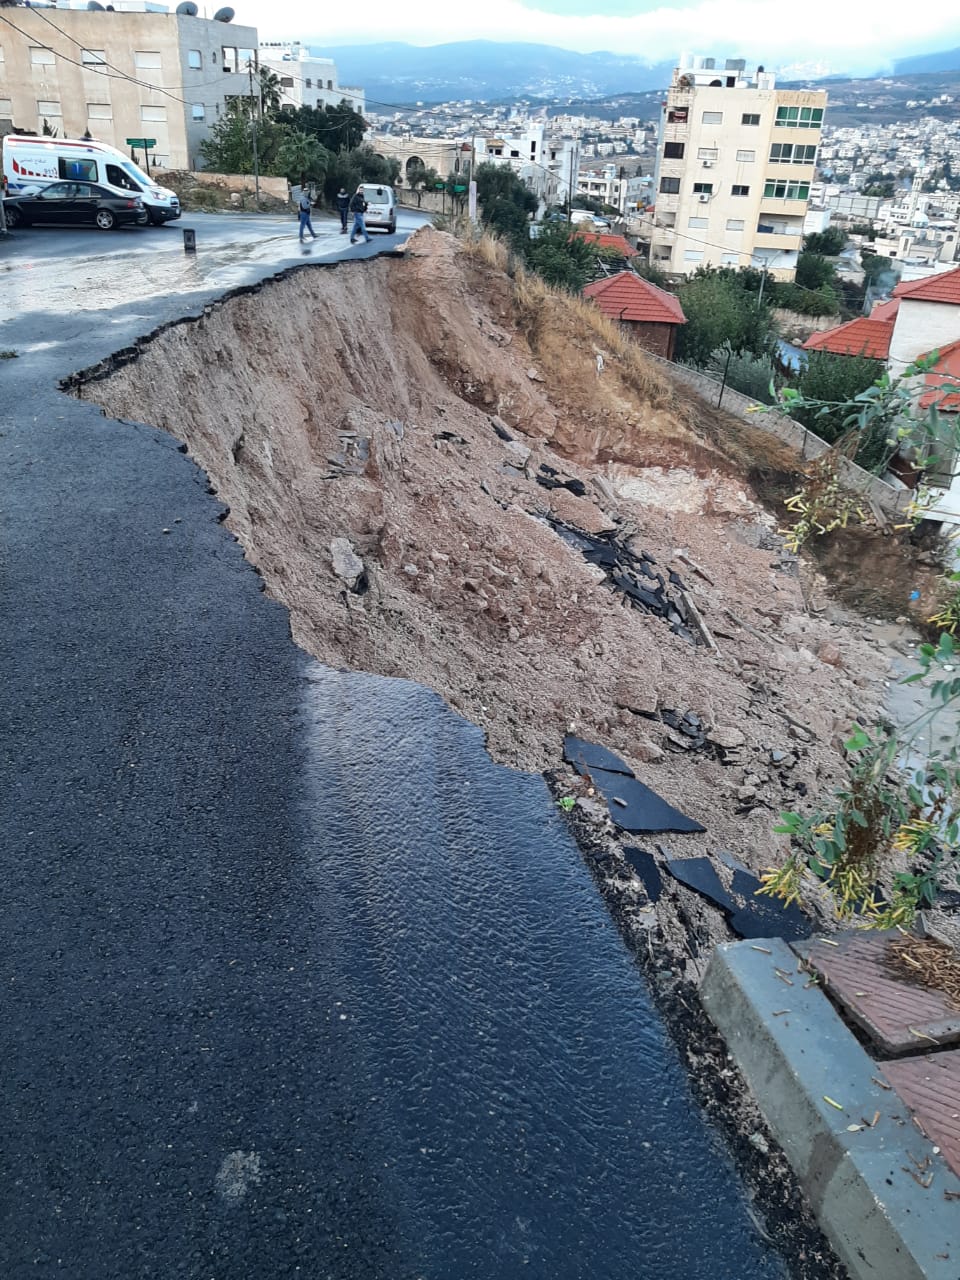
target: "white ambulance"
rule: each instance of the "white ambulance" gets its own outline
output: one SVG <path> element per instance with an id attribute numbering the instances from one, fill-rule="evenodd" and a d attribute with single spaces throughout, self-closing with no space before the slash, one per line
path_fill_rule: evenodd
<path id="1" fill-rule="evenodd" d="M 26 136 L 11 134 L 2 138 L 3 168 L 8 196 L 32 194 L 54 181 L 70 180 L 95 182 L 125 196 L 132 192 L 140 197 L 152 225 L 158 225 L 181 216 L 180 202 L 175 192 L 159 186 L 121 151 L 98 141 Z"/>

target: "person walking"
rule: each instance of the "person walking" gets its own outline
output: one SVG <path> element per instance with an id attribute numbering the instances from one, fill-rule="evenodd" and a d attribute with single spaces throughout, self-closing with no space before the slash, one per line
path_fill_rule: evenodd
<path id="1" fill-rule="evenodd" d="M 358 235 L 362 235 L 366 244 L 371 239 L 367 232 L 363 216 L 367 208 L 367 203 L 363 196 L 363 189 L 361 184 L 350 200 L 349 209 L 353 216 L 353 223 L 350 236 L 350 244 L 355 243 Z"/>
<path id="2" fill-rule="evenodd" d="M 342 185 L 336 196 L 336 204 L 341 220 L 341 233 L 345 234 L 348 230 L 348 219 L 350 203 L 350 196 Z"/>
<path id="3" fill-rule="evenodd" d="M 317 238 L 312 226 L 311 217 L 311 198 L 308 190 L 304 187 L 301 191 L 299 202 L 299 239 L 302 244 L 305 239 L 304 231 L 308 231 L 313 239 Z"/>

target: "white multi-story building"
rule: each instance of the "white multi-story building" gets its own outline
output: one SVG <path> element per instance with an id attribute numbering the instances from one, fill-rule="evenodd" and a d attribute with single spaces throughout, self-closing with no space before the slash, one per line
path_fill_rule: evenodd
<path id="1" fill-rule="evenodd" d="M 337 68 L 333 59 L 314 56 L 300 41 L 284 42 L 264 41 L 259 44 L 259 57 L 261 65 L 268 67 L 279 77 L 281 90 L 281 106 L 292 110 L 302 106 L 314 107 L 335 106 L 344 100 L 362 115 L 365 111 L 365 94 L 363 88 L 347 87 L 339 84 Z"/>
<path id="2" fill-rule="evenodd" d="M 625 210 L 627 187 L 627 182 L 620 167 L 614 164 L 608 164 L 599 169 L 592 169 L 579 172 L 577 184 L 578 193 L 600 201 L 621 213 Z"/>
<path id="3" fill-rule="evenodd" d="M 514 136 L 503 134 L 493 137 L 479 135 L 474 138 L 473 145 L 477 164 L 488 163 L 509 165 L 533 192 L 547 203 L 563 203 L 572 191 L 575 195 L 580 162 L 580 143 L 578 138 L 547 136 L 545 123 L 537 122 L 528 125 L 522 134 Z"/>
<path id="4" fill-rule="evenodd" d="M 655 181 L 655 214 L 650 231 L 651 262 L 673 274 L 690 274 L 700 266 L 762 266 L 776 279 L 789 280 L 794 276 L 810 194 L 827 95 L 824 91 L 777 90 L 774 76 L 759 68 L 753 76 L 746 74 L 744 60 L 729 60 L 720 68 L 712 58 L 685 58 L 675 71 L 662 114 Z"/>

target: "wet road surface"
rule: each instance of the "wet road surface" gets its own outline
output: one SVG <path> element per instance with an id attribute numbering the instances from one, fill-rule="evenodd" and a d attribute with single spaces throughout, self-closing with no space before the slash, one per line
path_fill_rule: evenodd
<path id="1" fill-rule="evenodd" d="M 540 779 L 493 766 L 476 731 L 417 685 L 325 670 L 293 646 L 284 610 L 264 597 L 198 471 L 165 433 L 112 420 L 56 391 L 54 381 L 223 291 L 301 259 L 254 224 L 244 257 L 240 236 L 198 256 L 199 282 L 168 250 L 92 240 L 89 256 L 27 243 L 25 232 L 0 252 L 15 309 L 0 325 L 0 345 L 23 353 L 0 363 L 0 463 L 4 474 L 0 794 L 4 796 L 0 1138 L 0 1276 L 80 1280 L 499 1279 L 503 1277 L 764 1280 L 782 1269 L 754 1229 L 734 1170 L 707 1127 L 636 971 Z"/>

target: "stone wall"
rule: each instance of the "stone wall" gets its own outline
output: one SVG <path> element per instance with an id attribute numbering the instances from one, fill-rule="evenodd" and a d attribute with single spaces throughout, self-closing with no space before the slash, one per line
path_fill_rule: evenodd
<path id="1" fill-rule="evenodd" d="M 190 179 L 200 185 L 210 186 L 249 195 L 255 195 L 256 184 L 254 175 L 222 174 L 205 171 L 190 171 L 189 175 Z M 286 179 L 282 177 L 259 176 L 260 193 L 282 201 L 287 201 L 289 193 L 289 185 Z M 153 169 L 152 174 L 160 185 L 166 185 L 166 178 L 175 179 L 184 171 Z"/>
<path id="2" fill-rule="evenodd" d="M 794 420 L 765 406 L 727 386 L 722 389 L 720 380 L 701 372 L 651 356 L 670 378 L 685 384 L 711 407 L 720 407 L 755 427 L 773 434 L 793 448 L 806 460 L 818 457 L 830 448 L 824 440 Z M 840 457 L 839 472 L 845 483 L 870 499 L 885 513 L 895 515 L 903 511 L 912 499 L 912 492 L 903 486 L 896 486 L 872 475 L 848 459 Z"/>

